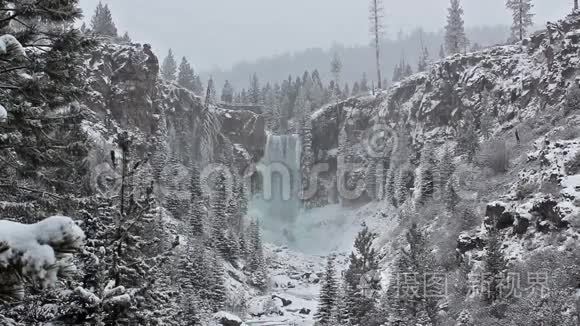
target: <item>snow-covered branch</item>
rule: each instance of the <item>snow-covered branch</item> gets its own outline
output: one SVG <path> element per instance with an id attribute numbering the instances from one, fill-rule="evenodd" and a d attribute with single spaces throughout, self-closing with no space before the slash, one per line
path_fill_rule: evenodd
<path id="1" fill-rule="evenodd" d="M 53 286 L 57 280 L 57 275 L 68 267 L 70 255 L 83 247 L 85 238 L 84 232 L 80 228 L 71 218 L 62 216 L 53 216 L 35 224 L 28 225 L 6 220 L 0 220 L 0 290 L 5 282 L 12 282 L 8 285 L 14 286 L 14 275 L 22 276 L 44 287 Z M 23 284 L 15 284 L 20 287 Z"/>

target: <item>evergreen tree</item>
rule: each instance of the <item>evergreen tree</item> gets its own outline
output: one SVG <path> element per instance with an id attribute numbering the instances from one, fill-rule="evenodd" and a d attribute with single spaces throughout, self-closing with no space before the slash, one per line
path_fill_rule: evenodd
<path id="1" fill-rule="evenodd" d="M 193 86 L 193 92 L 198 96 L 203 96 L 204 92 L 204 88 L 203 84 L 199 75 L 195 75 Z"/>
<path id="2" fill-rule="evenodd" d="M 172 50 L 170 49 L 167 56 L 166 56 L 161 67 L 161 73 L 162 77 L 168 81 L 176 81 L 177 66 Z"/>
<path id="3" fill-rule="evenodd" d="M 427 48 L 423 46 L 421 52 L 419 59 L 417 70 L 418 72 L 422 72 L 426 70 L 427 70 L 428 66 L 429 56 L 429 52 Z"/>
<path id="4" fill-rule="evenodd" d="M 91 20 L 91 24 L 92 32 L 98 35 L 113 37 L 117 37 L 117 29 L 113 21 L 110 9 L 107 4 L 103 5 L 100 1 L 97 6 L 94 14 Z"/>
<path id="5" fill-rule="evenodd" d="M 219 173 L 215 181 L 214 188 L 214 192 L 212 198 L 212 230 L 211 237 L 213 245 L 222 255 L 227 260 L 232 261 L 235 257 L 235 246 L 233 243 L 229 233 L 227 208 L 228 198 L 226 184 L 226 179 L 223 173 Z"/>
<path id="6" fill-rule="evenodd" d="M 407 201 L 411 194 L 411 190 L 414 186 L 415 178 L 414 171 L 411 166 L 407 165 L 403 165 L 399 170 L 399 172 L 395 179 L 395 193 L 396 201 L 399 208 Z"/>
<path id="7" fill-rule="evenodd" d="M 130 37 L 128 32 L 125 32 L 121 38 L 121 41 L 125 43 L 131 43 L 132 41 L 131 37 Z"/>
<path id="8" fill-rule="evenodd" d="M 261 91 L 258 78 L 256 74 L 253 74 L 250 79 L 250 87 L 248 91 L 248 93 L 249 103 L 253 105 L 258 105 L 260 102 L 260 97 L 261 97 L 260 93 Z"/>
<path id="9" fill-rule="evenodd" d="M 206 106 L 209 105 L 215 105 L 216 103 L 216 92 L 214 82 L 212 76 L 208 81 L 208 83 L 205 96 L 205 102 Z"/>
<path id="10" fill-rule="evenodd" d="M 368 82 L 366 73 L 363 73 L 363 75 L 360 84 L 360 92 L 363 94 L 367 94 L 370 90 L 369 85 L 368 87 Z"/>
<path id="11" fill-rule="evenodd" d="M 88 147 L 87 135 L 81 126 L 87 112 L 76 101 L 86 95 L 85 90 L 89 88 L 83 70 L 86 54 L 94 47 L 94 41 L 84 38 L 71 24 L 82 15 L 75 0 L 42 2 L 14 1 L 3 4 L 11 9 L 0 12 L 4 48 L 0 53 L 0 70 L 2 74 L 3 85 L 0 89 L 3 116 L 0 120 L 0 155 L 3 159 L 4 168 L 0 169 L 0 178 L 5 181 L 0 193 L 5 202 L 15 202 L 22 206 L 32 201 L 35 208 L 45 211 L 50 202 L 43 193 L 61 194 L 68 198 L 72 194 L 86 194 L 90 191 L 87 172 L 90 164 L 87 163 Z M 47 24 L 65 24 L 60 28 L 50 28 L 35 22 L 43 22 Z M 35 40 L 42 40 L 42 50 L 36 49 Z M 34 189 L 39 195 L 28 193 L 23 188 Z M 38 221 L 36 214 L 26 221 Z M 32 24 L 20 24 L 23 20 Z"/>
<path id="12" fill-rule="evenodd" d="M 177 77 L 177 81 L 178 85 L 187 89 L 194 92 L 195 76 L 193 69 L 185 57 L 183 57 L 179 67 L 179 72 Z"/>
<path id="13" fill-rule="evenodd" d="M 233 87 L 228 80 L 226 80 L 222 90 L 221 98 L 222 102 L 227 103 L 232 103 L 233 101 L 234 91 Z"/>
<path id="14" fill-rule="evenodd" d="M 349 266 L 345 273 L 345 280 L 348 291 L 347 296 L 350 296 L 349 309 L 349 316 L 353 324 L 358 324 L 365 315 L 374 308 L 374 299 L 368 296 L 364 291 L 376 291 L 380 290 L 380 280 L 376 278 L 376 271 L 378 268 L 378 254 L 373 247 L 373 243 L 378 235 L 370 231 L 364 223 L 363 228 L 358 234 L 354 244 L 354 249 L 349 258 Z M 363 278 L 368 282 L 363 290 L 361 282 Z"/>
<path id="15" fill-rule="evenodd" d="M 396 202 L 395 189 L 396 189 L 395 184 L 395 176 L 396 174 L 395 167 L 391 166 L 388 170 L 385 179 L 385 198 L 387 202 L 394 206 L 398 205 L 397 204 Z"/>
<path id="16" fill-rule="evenodd" d="M 302 137 L 301 142 L 302 146 L 301 157 L 301 166 L 302 188 L 303 192 L 313 185 L 310 185 L 311 170 L 315 162 L 314 154 L 312 144 L 312 123 L 310 119 L 305 119 L 301 133 Z M 301 198 L 307 203 L 311 198 Z"/>
<path id="17" fill-rule="evenodd" d="M 506 0 L 506 7 L 512 11 L 513 22 L 512 29 L 512 35 L 514 39 L 522 40 L 527 34 L 527 29 L 533 25 L 532 17 L 534 16 L 531 12 L 533 5 L 531 0 Z"/>
<path id="18" fill-rule="evenodd" d="M 400 253 L 396 263 L 395 275 L 400 278 L 392 283 L 389 293 L 391 309 L 394 316 L 398 319 L 406 319 L 409 325 L 413 325 L 417 324 L 424 325 L 434 323 L 437 317 L 438 307 L 437 297 L 429 295 L 429 293 L 441 293 L 441 291 L 431 287 L 437 286 L 428 280 L 422 281 L 426 277 L 437 272 L 437 267 L 426 236 L 419 228 L 416 223 L 413 223 L 406 234 L 405 239 L 405 243 L 399 251 Z M 414 291 L 406 288 L 406 283 L 400 281 L 406 275 L 411 275 L 417 277 L 417 281 L 426 286 L 418 291 Z"/>
<path id="19" fill-rule="evenodd" d="M 358 82 L 355 82 L 353 85 L 352 91 L 351 95 L 354 96 L 360 95 L 358 94 L 362 91 L 360 91 L 360 87 Z"/>
<path id="20" fill-rule="evenodd" d="M 209 265 L 209 272 L 206 276 L 208 279 L 207 284 L 209 285 L 207 289 L 208 294 L 208 298 L 212 305 L 213 310 L 216 312 L 224 308 L 227 295 L 227 290 L 225 286 L 224 279 L 224 269 L 219 259 L 216 255 L 206 255 L 207 263 L 205 263 Z"/>
<path id="21" fill-rule="evenodd" d="M 331 96 L 333 98 L 337 100 L 340 98 L 340 78 L 343 66 L 342 61 L 338 54 L 339 53 L 334 53 L 333 59 L 331 61 L 331 72 L 333 76 L 334 86 L 331 90 L 332 91 Z"/>
<path id="22" fill-rule="evenodd" d="M 471 110 L 467 110 L 464 117 L 463 122 L 458 131 L 457 140 L 457 150 L 462 154 L 466 155 L 469 162 L 472 162 L 479 147 L 479 137 L 477 133 L 476 124 L 475 118 Z"/>
<path id="23" fill-rule="evenodd" d="M 446 49 L 448 54 L 453 54 L 460 53 L 466 49 L 467 43 L 467 38 L 465 33 L 463 17 L 464 12 L 462 8 L 459 0 L 450 0 L 450 8 L 448 9 L 447 24 L 445 28 L 445 41 Z"/>
<path id="24" fill-rule="evenodd" d="M 198 167 L 194 162 L 191 169 L 191 175 L 190 190 L 191 198 L 190 221 L 191 231 L 193 236 L 199 237 L 204 234 L 205 217 L 206 215 L 204 207 L 204 202 L 205 202 L 201 186 L 200 173 Z"/>
<path id="25" fill-rule="evenodd" d="M 419 168 L 419 174 L 417 180 L 417 186 L 415 187 L 418 191 L 417 204 L 425 204 L 432 198 L 435 191 L 435 180 L 437 165 L 436 158 L 431 145 L 427 144 L 424 148 L 421 157 Z"/>
<path id="26" fill-rule="evenodd" d="M 437 173 L 438 171 L 437 189 L 441 190 L 445 188 L 445 184 L 451 179 L 455 171 L 455 167 L 451 150 L 449 148 L 445 148 L 442 156 L 438 164 Z"/>
<path id="27" fill-rule="evenodd" d="M 268 283 L 268 278 L 266 264 L 264 254 L 259 223 L 256 221 L 251 221 L 249 228 L 249 258 L 248 267 L 251 274 L 250 279 L 251 284 L 262 290 L 266 290 Z"/>
<path id="28" fill-rule="evenodd" d="M 484 260 L 484 273 L 483 273 L 486 286 L 482 294 L 484 297 L 484 301 L 489 304 L 493 304 L 505 298 L 506 293 L 502 293 L 501 281 L 506 281 L 507 261 L 501 249 L 502 245 L 500 238 L 499 231 L 493 226 L 488 233 L 488 238 L 486 244 L 486 254 Z M 495 220 L 492 224 L 495 225 Z"/>
<path id="29" fill-rule="evenodd" d="M 346 83 L 344 87 L 344 89 L 342 93 L 341 99 L 345 99 L 349 97 L 350 95 L 350 89 L 348 83 Z"/>
<path id="30" fill-rule="evenodd" d="M 336 278 L 336 272 L 334 260 L 334 256 L 328 256 L 326 269 L 323 278 L 319 299 L 319 306 L 315 317 L 321 325 L 327 325 L 332 326 L 333 317 L 333 313 L 337 306 L 338 300 L 338 286 Z"/>
<path id="31" fill-rule="evenodd" d="M 455 185 L 453 178 L 450 178 L 444 186 L 442 194 L 442 198 L 444 203 L 447 210 L 451 212 L 455 211 L 455 210 L 461 199 L 457 193 Z"/>

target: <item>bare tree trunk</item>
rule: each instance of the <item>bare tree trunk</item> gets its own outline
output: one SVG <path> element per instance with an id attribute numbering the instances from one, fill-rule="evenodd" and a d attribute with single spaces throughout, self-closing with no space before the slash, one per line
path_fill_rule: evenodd
<path id="1" fill-rule="evenodd" d="M 380 60 L 380 27 L 381 27 L 379 19 L 380 19 L 380 0 L 372 0 L 371 14 L 371 18 L 375 44 L 376 65 L 377 73 L 377 80 L 378 88 L 382 90 L 382 80 Z"/>
<path id="2" fill-rule="evenodd" d="M 578 10 L 579 8 L 579 2 L 578 0 L 574 0 L 574 10 Z"/>

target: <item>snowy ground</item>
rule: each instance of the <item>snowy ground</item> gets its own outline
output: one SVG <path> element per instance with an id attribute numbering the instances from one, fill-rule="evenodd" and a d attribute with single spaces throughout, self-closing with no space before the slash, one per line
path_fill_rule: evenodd
<path id="1" fill-rule="evenodd" d="M 330 254 L 336 255 L 338 277 L 346 267 L 354 240 L 363 222 L 375 229 L 389 224 L 381 213 L 387 208 L 378 203 L 371 203 L 359 208 L 346 208 L 339 205 L 334 205 L 302 212 L 292 224 L 284 223 L 260 215 L 260 211 L 254 207 L 250 212 L 250 216 L 259 217 L 262 225 L 267 249 L 272 285 L 271 290 L 268 294 L 252 299 L 249 303 L 249 313 L 255 315 L 268 311 L 267 315 L 252 318 L 244 322 L 248 325 L 291 325 L 310 326 L 314 325 L 314 315 L 317 309 L 320 286 L 320 279 L 326 263 L 326 257 Z"/>

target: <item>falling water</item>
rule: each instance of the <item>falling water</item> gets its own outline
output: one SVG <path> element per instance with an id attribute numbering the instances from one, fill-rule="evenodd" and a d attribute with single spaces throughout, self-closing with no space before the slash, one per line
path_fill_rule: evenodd
<path id="1" fill-rule="evenodd" d="M 250 214 L 259 219 L 266 232 L 271 234 L 278 238 L 284 238 L 291 242 L 293 225 L 301 209 L 301 202 L 299 198 L 300 181 L 301 142 L 298 135 L 269 135 L 266 144 L 264 155 L 257 167 L 262 181 L 260 193 L 256 194 L 250 205 Z"/>

